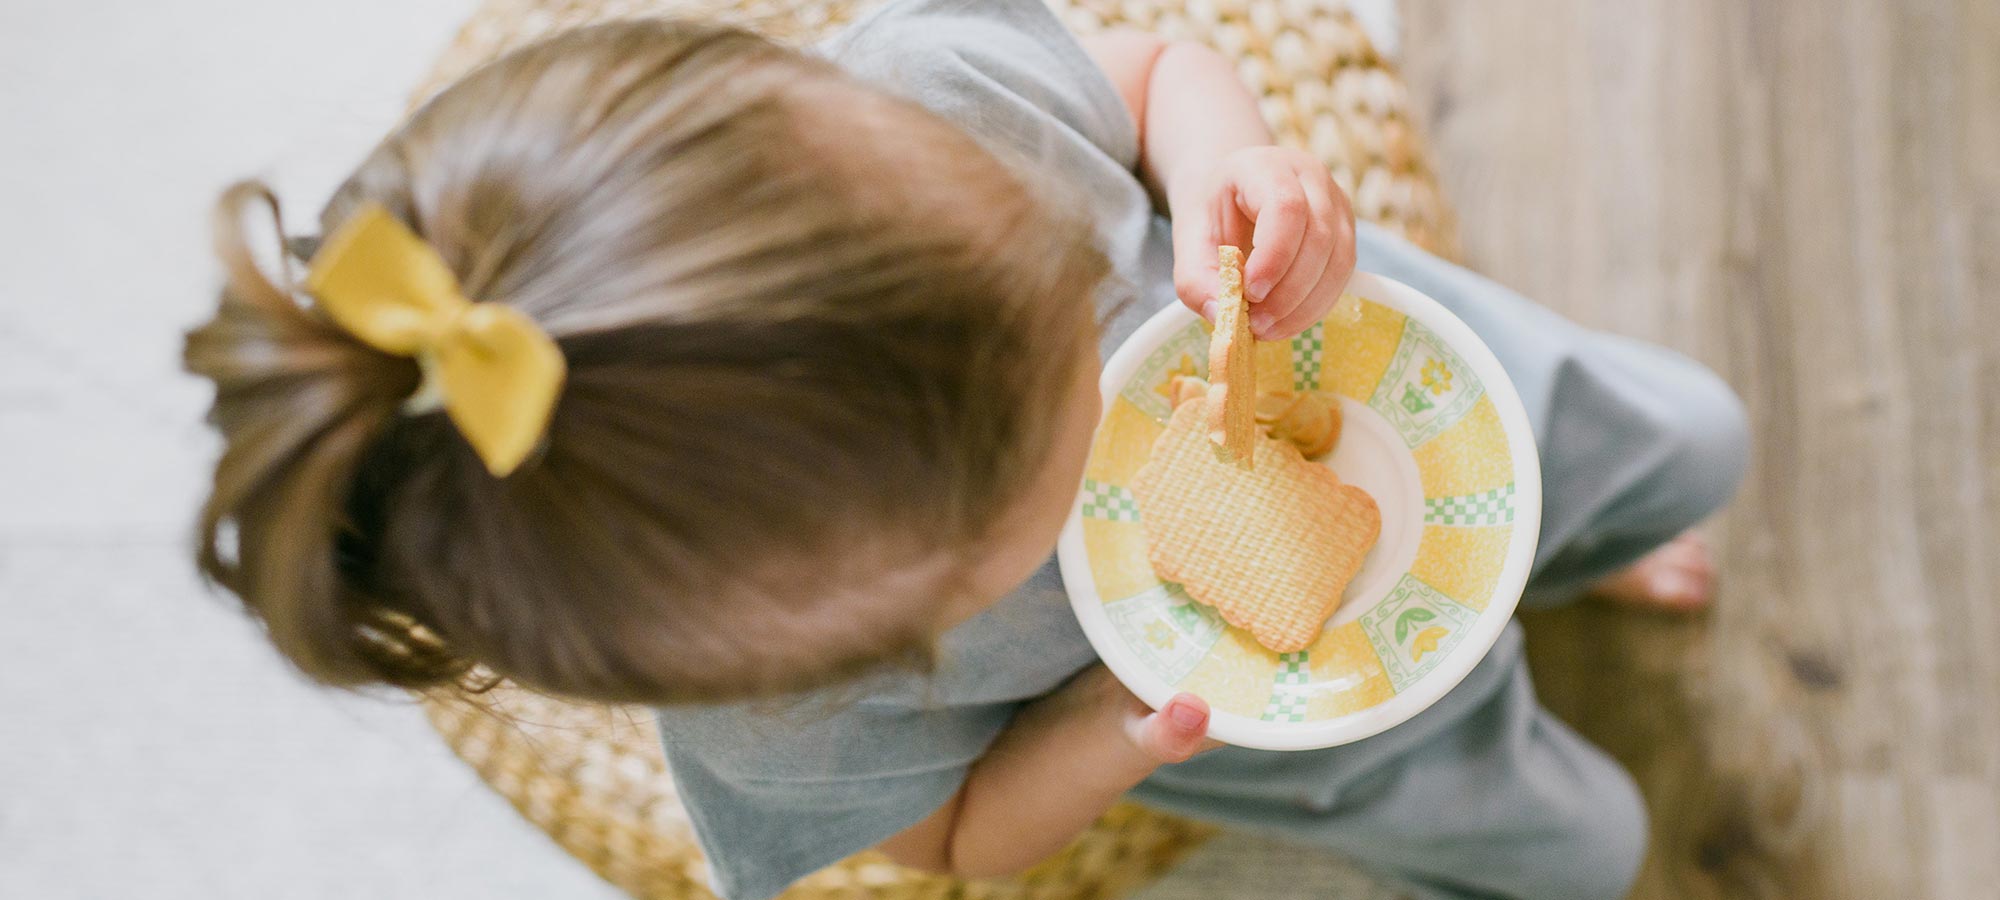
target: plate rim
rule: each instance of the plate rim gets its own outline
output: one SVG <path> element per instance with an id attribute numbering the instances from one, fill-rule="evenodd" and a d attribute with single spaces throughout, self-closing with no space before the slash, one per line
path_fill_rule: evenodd
<path id="1" fill-rule="evenodd" d="M 1515 532 L 1487 607 L 1447 657 L 1413 686 L 1374 706 L 1320 722 L 1278 724 L 1218 710 L 1211 713 L 1209 736 L 1233 745 L 1260 750 L 1303 750 L 1339 746 L 1379 734 L 1414 717 L 1449 693 L 1482 661 L 1513 618 L 1537 550 L 1543 497 L 1539 458 L 1534 432 L 1516 388 L 1490 349 L 1462 320 L 1435 300 L 1404 283 L 1374 273 L 1356 272 L 1345 291 L 1390 307 L 1430 329 L 1472 366 L 1501 420 L 1514 461 L 1515 491 Z M 1097 655 L 1123 684 L 1154 710 L 1178 692 L 1143 666 L 1112 625 L 1089 570 L 1082 529 L 1083 493 L 1080 486 L 1057 544 L 1058 567 L 1073 611 Z M 1176 301 L 1147 318 L 1114 352 L 1099 372 L 1100 428 L 1124 385 L 1160 343 L 1200 317 Z"/>

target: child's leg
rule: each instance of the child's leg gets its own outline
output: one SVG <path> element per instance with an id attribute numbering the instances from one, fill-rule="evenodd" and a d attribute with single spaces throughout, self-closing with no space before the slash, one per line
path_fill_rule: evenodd
<path id="1" fill-rule="evenodd" d="M 1741 404 L 1725 383 L 1700 365 L 1665 348 L 1585 329 L 1470 271 L 1448 264 L 1378 229 L 1364 226 L 1359 234 L 1359 268 L 1402 281 L 1436 299 L 1468 323 L 1492 349 L 1518 389 L 1537 436 L 1543 467 L 1544 512 L 1535 570 L 1523 603 L 1532 606 L 1559 604 L 1683 532 L 1720 507 L 1734 491 L 1747 462 L 1747 428 Z"/>
<path id="2" fill-rule="evenodd" d="M 1643 803 L 1632 781 L 1618 764 L 1545 711 L 1533 696 L 1525 666 L 1515 658 L 1497 689 L 1461 710 L 1456 695 L 1375 739 L 1327 750 L 1280 754 L 1223 747 L 1182 765 L 1135 794 L 1142 802 L 1238 828 L 1332 848 L 1362 865 L 1409 883 L 1424 900 L 1512 898 L 1516 900 L 1610 900 L 1625 896 L 1645 851 L 1647 824 Z"/>
<path id="3" fill-rule="evenodd" d="M 1644 854 L 1648 831 L 1644 804 L 1629 776 L 1617 763 L 1542 708 L 1533 696 L 1525 666 L 1518 666 L 1510 683 L 1476 714 L 1348 787 L 1320 820 L 1324 841 L 1366 865 L 1381 867 L 1413 883 L 1424 898 L 1507 897 L 1540 900 L 1608 900 L 1626 895 Z"/>

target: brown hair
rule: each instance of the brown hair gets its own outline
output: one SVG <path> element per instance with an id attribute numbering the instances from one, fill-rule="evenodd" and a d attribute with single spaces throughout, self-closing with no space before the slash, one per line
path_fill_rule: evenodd
<path id="1" fill-rule="evenodd" d="M 832 680 L 929 646 L 953 569 L 945 560 L 995 520 L 1046 458 L 1055 403 L 1095 339 L 1089 296 L 1108 268 L 1086 224 L 1053 211 L 1027 179 L 939 117 L 851 81 L 830 64 L 734 28 L 651 20 L 579 29 L 510 54 L 444 91 L 383 142 L 331 200 L 320 221 L 329 230 L 365 200 L 380 201 L 438 251 L 473 300 L 510 304 L 557 339 L 570 368 L 540 455 L 505 479 L 492 479 L 444 415 L 399 412 L 420 378 L 416 364 L 363 346 L 256 264 L 241 223 L 246 206 L 277 202 L 258 184 L 235 185 L 218 202 L 216 244 L 228 275 L 216 316 L 187 336 L 186 367 L 217 385 L 211 418 L 226 442 L 199 525 L 199 567 L 246 603 L 284 655 L 314 679 L 336 685 L 452 683 L 476 663 L 533 687 L 610 702 L 671 702 L 759 695 Z"/>

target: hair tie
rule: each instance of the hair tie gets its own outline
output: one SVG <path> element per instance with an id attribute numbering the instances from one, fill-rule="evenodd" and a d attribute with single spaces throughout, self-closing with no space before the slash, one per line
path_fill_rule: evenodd
<path id="1" fill-rule="evenodd" d="M 545 431 L 567 368 L 556 342 L 523 312 L 498 303 L 475 303 L 464 296 L 453 274 L 436 251 L 375 201 L 364 204 L 325 240 L 308 266 L 307 287 L 337 325 L 376 350 L 417 360 L 424 376 L 419 388 L 405 405 L 406 412 L 422 412 L 441 407 L 495 478 L 511 474 L 536 447 Z"/>

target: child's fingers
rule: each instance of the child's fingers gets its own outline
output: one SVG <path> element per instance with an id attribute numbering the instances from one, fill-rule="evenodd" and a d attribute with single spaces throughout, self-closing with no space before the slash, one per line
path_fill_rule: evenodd
<path id="1" fill-rule="evenodd" d="M 1259 176 L 1238 185 L 1237 203 L 1241 211 L 1253 224 L 1249 253 L 1244 266 L 1246 296 L 1254 303 L 1262 303 L 1280 283 L 1297 260 L 1313 220 L 1312 203 L 1298 179 L 1288 172 Z"/>
<path id="2" fill-rule="evenodd" d="M 1266 340 L 1281 340 L 1296 336 L 1322 317 L 1336 304 L 1351 278 L 1357 263 L 1353 220 L 1343 204 L 1333 222 L 1333 243 L 1324 269 L 1318 277 L 1310 295 L 1288 314 L 1257 332 L 1260 338 Z"/>
<path id="3" fill-rule="evenodd" d="M 1138 737 L 1139 746 L 1148 756 L 1162 763 L 1174 763 L 1184 761 L 1205 748 L 1210 707 L 1199 697 L 1189 693 L 1179 693 L 1164 706 L 1144 718 Z"/>
<path id="4" fill-rule="evenodd" d="M 1339 299 L 1340 290 L 1334 289 L 1323 300 L 1316 298 L 1300 304 L 1292 313 L 1272 324 L 1259 334 L 1259 339 L 1272 341 L 1289 339 L 1303 332 L 1315 322 L 1323 318 Z"/>
<path id="5" fill-rule="evenodd" d="M 1206 320 L 1213 322 L 1216 311 L 1214 307 L 1219 290 L 1219 277 L 1215 266 L 1190 263 L 1184 263 L 1176 266 L 1175 281 L 1176 293 L 1181 302 Z"/>
<path id="6" fill-rule="evenodd" d="M 1178 299 L 1190 309 L 1213 322 L 1212 306 L 1219 289 L 1216 248 L 1217 240 L 1205 221 L 1178 223 L 1174 230 L 1174 284 Z"/>
<path id="7" fill-rule="evenodd" d="M 1294 336 L 1327 312 L 1337 301 L 1351 275 L 1355 264 L 1354 227 L 1351 211 L 1338 187 L 1317 168 L 1302 174 L 1302 186 L 1313 208 L 1312 227 L 1299 258 L 1270 298 L 1251 315 L 1252 331 L 1262 340 L 1277 340 Z"/>
<path id="8" fill-rule="evenodd" d="M 1329 219 L 1332 203 L 1326 192 L 1317 185 L 1307 184 L 1303 188 L 1311 207 L 1308 224 L 1292 263 L 1280 281 L 1251 312 L 1251 329 L 1261 339 L 1274 339 L 1271 326 L 1291 315 L 1315 295 L 1332 258 L 1335 247 L 1335 235 Z"/>
<path id="9" fill-rule="evenodd" d="M 1222 239 L 1220 204 L 1213 193 L 1206 197 L 1206 207 L 1184 210 L 1171 221 L 1171 230 L 1174 258 L 1173 277 L 1177 298 L 1191 310 L 1212 321 L 1212 313 L 1204 311 L 1213 301 L 1219 288 L 1215 247 Z"/>

